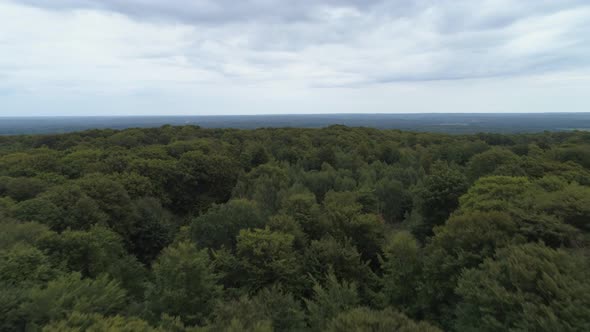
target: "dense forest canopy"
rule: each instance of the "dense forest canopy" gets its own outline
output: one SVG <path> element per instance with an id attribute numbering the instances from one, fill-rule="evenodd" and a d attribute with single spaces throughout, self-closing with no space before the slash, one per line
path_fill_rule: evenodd
<path id="1" fill-rule="evenodd" d="M 590 331 L 590 132 L 503 135 L 497 134 L 451 135 L 333 126 L 321 129 L 270 129 L 244 130 L 165 126 L 153 129 L 93 130 L 68 134 L 0 137 L 0 331 L 393 331 Z"/>

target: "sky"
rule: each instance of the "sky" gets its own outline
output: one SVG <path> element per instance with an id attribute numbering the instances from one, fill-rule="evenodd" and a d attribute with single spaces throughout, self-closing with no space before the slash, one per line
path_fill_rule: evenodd
<path id="1" fill-rule="evenodd" d="M 194 0 L 0 0 L 0 116 L 77 115 L 189 115 L 325 113 L 590 112 L 590 1 L 583 0 Z"/>

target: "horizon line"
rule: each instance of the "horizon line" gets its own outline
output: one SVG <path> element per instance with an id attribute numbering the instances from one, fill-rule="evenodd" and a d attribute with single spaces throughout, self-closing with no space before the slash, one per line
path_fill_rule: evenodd
<path id="1" fill-rule="evenodd" d="M 275 113 L 263 114 L 265 113 L 255 114 L 221 114 L 217 115 L 209 114 L 180 114 L 166 115 L 162 114 L 152 115 L 129 114 L 103 115 L 20 115 L 16 116 L 12 115 L 0 115 L 0 119 L 3 118 L 96 118 L 119 117 L 248 117 L 271 116 L 326 116 L 349 115 L 361 115 L 365 116 L 370 115 L 549 115 L 586 114 L 590 114 L 590 111 L 580 111 L 576 112 L 434 112 L 412 113 L 303 113 L 289 113 L 285 114 Z"/>

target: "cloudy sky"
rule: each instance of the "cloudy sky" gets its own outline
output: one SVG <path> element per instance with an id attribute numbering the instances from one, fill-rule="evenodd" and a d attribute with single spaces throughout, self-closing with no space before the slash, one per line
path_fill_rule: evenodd
<path id="1" fill-rule="evenodd" d="M 0 116 L 31 115 L 240 114 L 475 112 L 573 112 L 590 111 L 590 0 L 194 0 L 0 0 Z"/>

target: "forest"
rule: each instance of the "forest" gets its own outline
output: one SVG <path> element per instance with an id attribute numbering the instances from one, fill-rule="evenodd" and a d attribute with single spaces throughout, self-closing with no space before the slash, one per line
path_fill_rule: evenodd
<path id="1" fill-rule="evenodd" d="M 67 134 L 0 136 L 0 331 L 446 331 L 590 331 L 590 132 L 548 132 L 532 134 L 486 134 L 454 135 L 386 130 L 336 125 L 318 129 L 284 128 L 245 130 L 166 125 L 158 128 L 89 130 Z"/>

